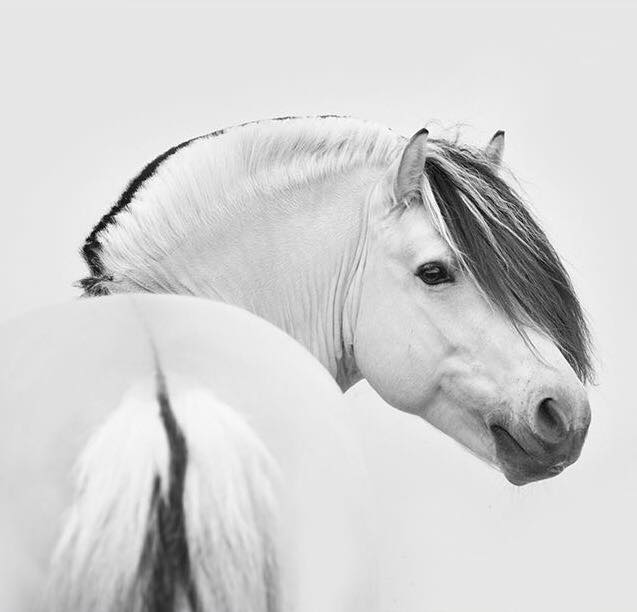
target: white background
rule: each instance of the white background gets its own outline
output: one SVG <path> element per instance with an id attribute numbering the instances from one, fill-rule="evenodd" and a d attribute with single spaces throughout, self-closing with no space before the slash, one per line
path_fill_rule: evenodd
<path id="1" fill-rule="evenodd" d="M 377 120 L 408 135 L 428 123 L 434 136 L 460 124 L 466 141 L 482 144 L 497 129 L 507 130 L 506 162 L 514 170 L 559 251 L 563 254 L 591 321 L 598 355 L 598 386 L 591 389 L 593 424 L 581 460 L 557 479 L 518 489 L 422 422 L 392 411 L 362 385 L 353 390 L 355 420 L 360 424 L 380 498 L 384 543 L 383 612 L 629 611 L 637 609 L 635 586 L 637 543 L 637 409 L 634 390 L 635 300 L 635 108 L 636 12 L 629 3 L 384 3 L 122 3 L 2 7 L 0 22 L 0 319 L 79 294 L 71 283 L 86 273 L 77 251 L 92 226 L 118 196 L 127 181 L 154 156 L 184 139 L 247 120 L 292 114 L 339 113 Z"/>

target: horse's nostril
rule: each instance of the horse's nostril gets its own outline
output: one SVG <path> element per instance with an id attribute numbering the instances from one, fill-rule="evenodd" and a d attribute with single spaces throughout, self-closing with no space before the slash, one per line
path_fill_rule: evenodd
<path id="1" fill-rule="evenodd" d="M 536 424 L 537 432 L 546 442 L 557 443 L 565 439 L 568 435 L 569 429 L 555 401 L 551 398 L 545 398 L 539 403 L 536 413 Z"/>

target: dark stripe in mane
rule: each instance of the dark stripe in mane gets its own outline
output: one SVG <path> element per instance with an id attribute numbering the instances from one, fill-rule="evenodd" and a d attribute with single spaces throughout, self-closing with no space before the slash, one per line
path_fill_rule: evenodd
<path id="1" fill-rule="evenodd" d="M 147 588 L 144 599 L 146 612 L 175 612 L 180 598 L 185 597 L 192 612 L 198 612 L 198 603 L 195 587 L 191 579 L 183 503 L 184 485 L 188 456 L 186 441 L 171 406 L 163 373 L 158 368 L 157 375 L 157 398 L 160 408 L 160 416 L 166 432 L 169 450 L 169 482 L 167 496 L 162 496 L 160 477 L 155 478 L 151 507 L 151 525 L 148 532 L 140 567 L 141 572 L 148 573 Z"/>
<path id="2" fill-rule="evenodd" d="M 115 222 L 116 215 L 127 207 L 146 180 L 155 174 L 159 165 L 179 150 L 187 146 L 197 138 L 194 138 L 183 142 L 169 149 L 154 159 L 131 181 L 116 203 L 91 231 L 82 248 L 82 254 L 93 276 L 98 277 L 103 274 L 103 268 L 99 256 L 101 247 L 97 235 L 109 225 Z"/>
<path id="3" fill-rule="evenodd" d="M 198 140 L 219 136 L 234 128 L 224 128 L 196 137 L 192 138 L 172 147 L 148 163 L 136 177 L 132 179 L 118 200 L 93 228 L 82 248 L 82 255 L 90 270 L 91 276 L 79 281 L 79 285 L 90 295 L 100 295 L 106 293 L 100 286 L 100 281 L 104 280 L 104 269 L 100 258 L 101 246 L 99 234 L 110 225 L 116 223 L 116 217 L 122 210 L 126 209 L 145 182 L 156 173 L 160 165 L 177 152 Z M 235 126 L 237 128 L 260 123 L 266 121 L 284 121 L 308 118 L 296 116 L 283 116 L 264 120 L 249 121 Z M 339 118 L 343 116 L 326 114 L 315 117 L 320 119 L 333 118 Z"/>
<path id="4" fill-rule="evenodd" d="M 548 239 L 516 192 L 501 178 L 499 170 L 481 150 L 471 149 L 446 141 L 436 140 L 436 152 L 426 159 L 425 172 L 445 224 L 465 266 L 492 302 L 506 313 L 519 329 L 528 324 L 536 326 L 551 337 L 582 382 L 592 378 L 590 337 L 585 318 L 568 274 Z"/>

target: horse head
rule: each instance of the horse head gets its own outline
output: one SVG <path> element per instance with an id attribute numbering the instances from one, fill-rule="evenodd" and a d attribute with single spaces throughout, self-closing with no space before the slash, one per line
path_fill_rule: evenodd
<path id="1" fill-rule="evenodd" d="M 371 194 L 367 245 L 353 345 L 357 368 L 390 405 L 422 417 L 488 462 L 499 467 L 512 483 L 519 485 L 555 475 L 578 458 L 591 420 L 584 383 L 590 375 L 588 334 L 582 312 L 568 276 L 553 248 L 515 191 L 501 177 L 500 163 L 505 136 L 499 131 L 484 151 L 464 148 L 441 141 L 430 141 L 426 129 L 413 135 L 398 160 Z"/>

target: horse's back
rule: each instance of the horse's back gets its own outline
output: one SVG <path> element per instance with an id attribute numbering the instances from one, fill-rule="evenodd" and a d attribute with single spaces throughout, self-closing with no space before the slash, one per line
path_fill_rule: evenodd
<path id="1" fill-rule="evenodd" d="M 374 608 L 369 582 L 374 570 L 369 560 L 370 532 L 366 520 L 368 504 L 364 469 L 354 443 L 342 421 L 343 399 L 337 386 L 320 364 L 296 342 L 271 325 L 239 309 L 209 301 L 171 296 L 121 296 L 58 306 L 17 319 L 0 329 L 0 421 L 6 438 L 0 448 L 3 504 L 2 524 L 12 532 L 17 559 L 25 561 L 3 579 L 8 594 L 10 579 L 34 598 L 44 582 L 48 562 L 73 494 L 71 470 L 90 437 L 110 416 L 134 384 L 154 377 L 158 362 L 169 386 L 201 388 L 221 403 L 236 411 L 262 442 L 281 473 L 279 495 L 279 546 L 285 586 L 295 584 L 288 596 L 301 610 Z M 3 566 L 11 554 L 5 548 Z"/>

